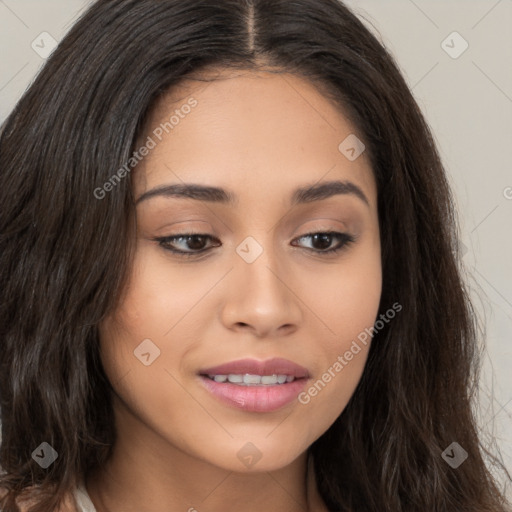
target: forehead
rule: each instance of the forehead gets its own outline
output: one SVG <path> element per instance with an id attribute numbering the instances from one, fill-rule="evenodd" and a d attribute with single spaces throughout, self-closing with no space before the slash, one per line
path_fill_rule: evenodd
<path id="1" fill-rule="evenodd" d="M 140 140 L 142 145 L 150 136 L 156 145 L 140 163 L 134 173 L 134 185 L 136 197 L 151 189 L 164 184 L 190 182 L 222 187 L 234 191 L 237 197 L 247 195 L 253 198 L 283 193 L 302 184 L 334 179 L 349 180 L 365 190 L 366 195 L 374 198 L 376 193 L 373 175 L 366 153 L 351 162 L 338 147 L 347 137 L 356 135 L 356 131 L 342 111 L 327 98 L 310 82 L 294 74 L 250 71 L 225 71 L 220 74 L 205 75 L 206 81 L 193 79 L 187 80 L 171 90 L 156 103 L 148 119 L 145 132 Z"/>

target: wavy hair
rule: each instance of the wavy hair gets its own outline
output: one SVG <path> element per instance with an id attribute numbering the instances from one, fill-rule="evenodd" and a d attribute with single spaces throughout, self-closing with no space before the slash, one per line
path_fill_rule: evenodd
<path id="1" fill-rule="evenodd" d="M 339 0 L 103 0 L 94 3 L 66 35 L 4 123 L 0 137 L 0 398 L 2 431 L 0 486 L 7 490 L 0 503 L 4 512 L 18 511 L 18 497 L 32 497 L 31 512 L 54 510 L 82 476 L 109 459 L 115 438 L 110 386 L 99 357 L 98 323 L 118 304 L 131 259 L 134 208 L 130 174 L 100 200 L 93 193 L 130 159 L 149 113 L 162 94 L 200 70 L 225 68 L 251 70 L 266 68 L 298 74 L 315 84 L 350 119 L 364 140 L 377 184 L 382 253 L 383 285 L 379 314 L 399 301 L 404 311 L 374 336 L 363 375 L 348 405 L 334 423 L 310 448 L 320 493 L 330 511 L 387 512 L 505 512 L 507 504 L 487 464 L 487 458 L 507 472 L 505 467 L 483 447 L 472 406 L 479 375 L 478 326 L 462 274 L 457 244 L 458 230 L 451 191 L 430 130 L 392 56 L 364 24 Z M 58 460 L 45 470 L 30 455 L 44 440 L 58 451 Z M 455 470 L 440 455 L 454 440 L 466 450 L 469 459 Z"/>

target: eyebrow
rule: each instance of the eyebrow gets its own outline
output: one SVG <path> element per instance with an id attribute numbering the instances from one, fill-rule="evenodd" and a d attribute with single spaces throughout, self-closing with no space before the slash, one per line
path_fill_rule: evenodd
<path id="1" fill-rule="evenodd" d="M 136 205 L 151 198 L 159 196 L 168 197 L 187 198 L 229 205 L 234 205 L 237 201 L 237 197 L 234 193 L 219 187 L 187 183 L 164 185 L 152 189 L 142 194 L 135 202 Z M 338 195 L 352 195 L 362 200 L 365 204 L 369 206 L 368 199 L 360 187 L 349 181 L 327 181 L 301 187 L 294 190 L 291 196 L 291 206 L 326 199 Z"/>

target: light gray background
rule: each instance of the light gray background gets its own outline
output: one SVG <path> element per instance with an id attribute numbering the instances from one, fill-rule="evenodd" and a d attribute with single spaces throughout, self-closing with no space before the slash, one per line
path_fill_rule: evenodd
<path id="1" fill-rule="evenodd" d="M 368 26 L 394 55 L 433 130 L 457 200 L 462 231 L 461 241 L 467 249 L 464 260 L 476 307 L 486 326 L 484 365 L 479 415 L 482 430 L 495 435 L 508 469 L 512 471 L 512 150 L 512 0 L 350 0 L 346 3 L 363 17 Z M 0 123 L 4 120 L 45 61 L 30 47 L 43 31 L 59 41 L 90 2 L 86 0 L 0 0 Z M 447 37 L 455 31 L 470 45 L 458 58 L 452 58 L 444 49 L 457 54 L 465 44 L 457 37 Z"/>

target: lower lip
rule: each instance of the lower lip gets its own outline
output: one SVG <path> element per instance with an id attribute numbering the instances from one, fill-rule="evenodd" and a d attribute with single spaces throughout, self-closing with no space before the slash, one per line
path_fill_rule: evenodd
<path id="1" fill-rule="evenodd" d="M 200 376 L 200 380 L 205 388 L 224 403 L 237 408 L 250 412 L 271 412 L 279 409 L 294 401 L 298 396 L 305 386 L 307 379 L 303 378 L 297 379 L 289 383 L 261 386 L 243 386 L 234 384 L 227 382 L 223 383 L 219 383 L 205 376 Z"/>

